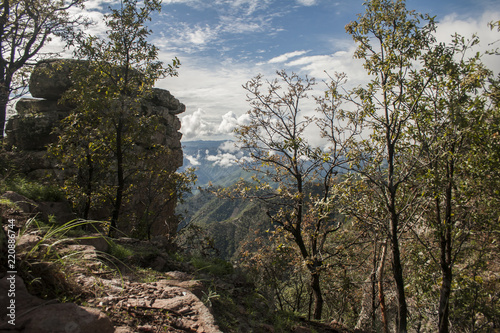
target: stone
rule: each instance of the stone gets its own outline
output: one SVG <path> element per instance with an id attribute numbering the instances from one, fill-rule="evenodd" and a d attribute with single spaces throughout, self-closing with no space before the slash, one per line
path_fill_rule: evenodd
<path id="1" fill-rule="evenodd" d="M 69 168 L 62 169 L 47 153 L 48 146 L 57 142 L 60 129 L 61 120 L 65 119 L 75 109 L 65 103 L 61 103 L 61 98 L 72 85 L 72 76 L 79 68 L 84 68 L 89 65 L 85 61 L 70 59 L 50 59 L 39 62 L 35 67 L 30 78 L 30 91 L 33 97 L 39 99 L 21 99 L 16 106 L 18 114 L 10 117 L 5 129 L 7 150 L 15 152 L 22 157 L 15 159 L 21 163 L 16 163 L 24 174 L 35 179 L 45 179 L 50 178 L 61 182 L 70 177 L 74 176 L 77 170 Z M 162 129 L 155 132 L 152 136 L 153 144 L 160 144 L 166 146 L 170 153 L 158 158 L 156 162 L 161 168 L 171 171 L 175 171 L 183 165 L 183 155 L 181 143 L 182 135 L 179 131 L 182 124 L 177 116 L 187 108 L 167 90 L 154 87 L 151 96 L 142 101 L 141 110 L 145 116 L 158 116 Z M 150 236 L 162 235 L 166 236 L 176 233 L 178 220 L 173 218 L 176 204 L 174 199 L 152 225 Z M 89 217 L 96 220 L 108 218 L 112 209 L 106 206 L 91 211 Z M 140 215 L 142 199 L 139 192 L 130 202 L 129 208 Z M 136 141 L 137 149 L 143 151 L 151 148 L 150 140 Z M 62 223 L 72 219 L 71 214 L 60 214 Z M 131 232 L 131 230 L 121 230 L 126 233 Z"/>
<path id="2" fill-rule="evenodd" d="M 37 214 L 42 214 L 36 202 L 24 196 L 12 191 L 8 191 L 0 196 L 0 198 L 8 200 L 15 204 L 20 212 L 29 216 L 33 216 Z"/>
<path id="3" fill-rule="evenodd" d="M 151 102 L 155 105 L 164 107 L 168 109 L 170 113 L 175 115 L 184 112 L 186 108 L 184 104 L 180 103 L 178 99 L 171 95 L 171 94 L 168 90 L 156 88 L 153 88 L 153 95 L 151 98 Z"/>
<path id="4" fill-rule="evenodd" d="M 19 116 L 20 115 L 26 115 L 32 113 L 56 112 L 60 111 L 65 112 L 69 112 L 72 107 L 61 105 L 57 102 L 59 101 L 41 99 L 27 98 L 21 98 L 16 104 L 15 108 Z"/>
<path id="5" fill-rule="evenodd" d="M 16 245 L 16 250 L 20 253 L 24 251 L 28 251 L 32 249 L 35 245 L 41 241 L 42 239 L 39 235 L 26 233 L 18 237 Z"/>
<path id="6" fill-rule="evenodd" d="M 44 216 L 54 216 L 57 223 L 60 224 L 64 224 L 77 218 L 76 214 L 73 213 L 70 204 L 66 201 L 62 201 L 58 202 L 41 202 L 37 205 Z"/>
<path id="7" fill-rule="evenodd" d="M 82 64 L 85 62 L 73 59 L 49 59 L 37 63 L 30 77 L 29 88 L 30 92 L 33 97 L 56 101 L 60 99 L 63 94 L 70 88 L 72 84 L 71 75 L 78 64 Z"/>
<path id="8" fill-rule="evenodd" d="M 100 234 L 90 234 L 85 237 L 86 238 L 78 239 L 77 242 L 82 245 L 86 245 L 94 247 L 96 251 L 101 252 L 108 252 L 110 245 L 109 240 L 104 236 Z"/>
<path id="9" fill-rule="evenodd" d="M 9 118 L 6 128 L 7 144 L 9 150 L 36 151 L 46 150 L 48 145 L 55 142 L 57 138 L 57 134 L 53 133 L 55 128 L 59 125 L 60 120 L 64 119 L 67 115 L 66 113 L 54 112 L 47 112 L 43 113 L 39 113 L 20 115 L 15 115 Z"/>
<path id="10" fill-rule="evenodd" d="M 20 277 L 13 275 L 14 280 L 10 279 L 12 275 L 9 274 L 0 281 L 0 302 L 1 312 L 0 331 L 10 329 L 17 327 L 22 328 L 22 332 L 27 333 L 65 333 L 69 332 L 76 333 L 111 333 L 115 332 L 112 322 L 105 314 L 98 310 L 93 308 L 81 307 L 73 303 L 68 303 L 54 304 L 54 301 L 45 301 L 29 294 L 27 291 L 23 281 Z M 6 313 L 8 305 L 12 299 L 8 295 L 8 291 L 13 281 L 15 281 L 15 310 L 16 314 L 15 321 L 15 327 L 12 327 L 7 321 L 9 318 Z"/>

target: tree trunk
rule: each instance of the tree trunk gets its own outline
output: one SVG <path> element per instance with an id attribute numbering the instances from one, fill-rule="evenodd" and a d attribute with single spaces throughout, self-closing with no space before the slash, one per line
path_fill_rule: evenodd
<path id="1" fill-rule="evenodd" d="M 87 195 L 84 210 L 83 218 L 87 221 L 89 214 L 91 206 L 92 193 L 93 175 L 94 167 L 93 169 L 92 157 L 89 151 L 87 151 L 87 156 L 86 156 L 88 172 L 88 176 L 86 180 L 87 181 L 86 194 Z"/>
<path id="2" fill-rule="evenodd" d="M 391 223 L 391 227 L 393 266 L 392 264 L 393 271 L 393 275 L 395 280 L 398 304 L 397 327 L 397 333 L 407 333 L 407 307 L 405 295 L 403 273 L 400 254 L 398 234 L 397 231 L 397 216 L 396 221 L 392 220 Z"/>
<path id="3" fill-rule="evenodd" d="M 124 184 L 123 156 L 122 145 L 122 140 L 123 120 L 120 118 L 118 123 L 116 135 L 116 148 L 117 170 L 117 184 L 115 200 L 112 215 L 111 224 L 108 235 L 111 237 L 113 233 L 117 228 L 117 223 L 119 216 L 122 203 Z"/>
<path id="4" fill-rule="evenodd" d="M 449 300 L 451 292 L 452 278 L 452 240 L 451 231 L 453 223 L 452 218 L 453 183 L 454 169 L 454 161 L 450 160 L 447 166 L 447 176 L 448 182 L 445 194 L 445 216 L 444 225 L 441 230 L 440 241 L 440 263 L 442 274 L 442 282 L 440 290 L 440 298 L 438 314 L 439 316 L 439 333 L 449 333 Z"/>
<path id="5" fill-rule="evenodd" d="M 383 332 L 388 333 L 388 327 L 386 310 L 383 283 L 383 274 L 385 262 L 387 244 L 385 241 L 382 245 L 381 256 L 377 272 L 378 286 L 378 293 L 381 312 L 381 318 L 383 326 Z"/>
<path id="6" fill-rule="evenodd" d="M 439 314 L 439 333 L 449 333 L 449 301 L 451 292 L 452 276 L 452 270 L 448 267 L 442 267 L 442 278 L 443 278 L 440 290 L 440 298 L 438 314 Z"/>
<path id="7" fill-rule="evenodd" d="M 0 89 L 0 140 L 1 140 L 5 137 L 4 130 L 6 122 L 6 113 L 8 101 L 9 100 L 8 96 L 5 96 L 4 89 Z M 2 84 L 1 82 L 0 85 Z"/>
<path id="8" fill-rule="evenodd" d="M 320 282 L 320 276 L 318 272 L 313 272 L 311 275 L 311 287 L 313 292 L 314 304 L 314 309 L 313 318 L 316 320 L 321 320 L 322 314 L 323 305 L 324 301 L 322 296 Z"/>

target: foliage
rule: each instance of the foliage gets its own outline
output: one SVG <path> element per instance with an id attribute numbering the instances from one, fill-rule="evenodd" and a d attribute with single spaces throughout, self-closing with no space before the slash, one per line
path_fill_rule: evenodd
<path id="1" fill-rule="evenodd" d="M 73 73 L 74 87 L 64 97 L 76 106 L 76 110 L 64 120 L 59 141 L 52 149 L 52 153 L 56 156 L 64 167 L 79 170 L 74 176 L 66 181 L 65 190 L 84 216 L 88 216 L 90 209 L 105 206 L 112 207 L 110 234 L 117 230 L 119 217 L 124 213 L 122 208 L 128 203 L 132 208 L 136 204 L 141 206 L 131 212 L 125 212 L 128 216 L 128 222 L 136 226 L 135 234 L 150 238 L 152 225 L 160 222 L 166 210 L 173 206 L 180 193 L 187 191 L 194 178 L 191 171 L 175 173 L 172 166 L 167 164 L 174 152 L 156 138 L 155 132 L 169 133 L 170 129 L 159 114 L 155 114 L 144 102 L 152 96 L 154 83 L 162 77 L 175 75 L 180 62 L 176 59 L 166 67 L 158 59 L 158 49 L 147 40 L 151 32 L 145 25 L 150 19 L 151 13 L 161 9 L 160 1 L 154 0 L 146 1 L 140 5 L 137 0 L 125 0 L 118 9 L 111 9 L 109 14 L 105 15 L 105 22 L 108 28 L 106 39 L 79 34 L 75 40 L 76 56 L 86 60 Z M 175 233 L 175 227 L 168 232 Z"/>
<path id="2" fill-rule="evenodd" d="M 277 226 L 273 233 L 277 237 L 282 237 L 287 245 L 291 242 L 296 249 L 295 255 L 301 259 L 293 262 L 307 269 L 314 298 L 314 319 L 321 319 L 323 308 L 323 298 L 320 279 L 326 261 L 332 256 L 325 247 L 331 234 L 337 231 L 343 222 L 336 217 L 335 195 L 333 186 L 342 167 L 347 166 L 346 151 L 347 144 L 356 133 L 356 126 L 341 127 L 336 124 L 337 99 L 328 95 L 324 98 L 316 98 L 318 109 L 318 117 L 307 111 L 308 94 L 315 84 L 315 80 L 307 77 L 303 79 L 294 73 L 290 75 L 283 71 L 278 71 L 276 79 L 264 82 L 260 74 L 243 85 L 252 108 L 248 113 L 251 123 L 238 127 L 235 131 L 241 147 L 248 152 L 252 160 L 244 165 L 245 169 L 261 176 L 254 177 L 254 183 L 241 182 L 238 189 L 228 191 L 240 197 L 252 199 L 261 203 L 273 224 Z M 321 129 L 321 135 L 327 139 L 329 144 L 324 148 L 310 144 L 305 137 L 307 132 L 316 125 Z M 334 89 L 343 82 L 343 77 L 339 76 L 337 81 L 332 81 L 330 88 Z"/>
<path id="3" fill-rule="evenodd" d="M 361 176 L 360 181 L 366 183 L 369 201 L 356 201 L 370 210 L 368 221 L 360 215 L 355 217 L 374 226 L 388 237 L 391 251 L 393 272 L 398 298 L 397 332 L 406 332 L 408 315 L 403 268 L 401 256 L 401 241 L 406 225 L 412 221 L 415 208 L 416 188 L 403 189 L 416 169 L 417 156 L 419 149 L 408 136 L 408 130 L 412 117 L 417 111 L 426 82 L 421 85 L 415 84 L 415 79 L 418 75 L 416 65 L 434 42 L 434 20 L 430 17 L 407 10 L 404 1 L 373 0 L 365 3 L 366 13 L 358 15 L 358 20 L 347 25 L 346 30 L 357 44 L 355 57 L 363 60 L 365 69 L 371 80 L 365 87 L 355 88 L 347 98 L 357 108 L 353 111 L 346 111 L 345 116 L 352 122 L 359 123 L 369 134 L 369 138 L 359 140 L 348 150 L 352 157 L 355 172 Z M 359 208 L 352 207 L 351 211 L 354 215 Z"/>
<path id="4" fill-rule="evenodd" d="M 15 192 L 35 201 L 41 202 L 46 201 L 51 202 L 55 202 L 60 201 L 64 199 L 64 194 L 59 187 L 52 184 L 44 184 L 40 182 L 28 179 L 29 178 L 18 176 L 7 178 L 0 186 L 0 192 L 11 191 Z"/>
<path id="5" fill-rule="evenodd" d="M 219 276 L 227 275 L 233 273 L 233 269 L 232 265 L 228 262 L 224 260 L 217 258 L 210 258 L 198 256 L 195 256 L 190 259 L 190 263 L 200 272 L 207 272 L 212 275 Z"/>
<path id="6" fill-rule="evenodd" d="M 134 253 L 132 250 L 120 244 L 118 244 L 110 240 L 109 245 L 109 251 L 108 251 L 110 255 L 120 260 L 124 260 L 132 256 Z"/>
<path id="7" fill-rule="evenodd" d="M 70 15 L 71 9 L 83 6 L 84 0 L 73 0 L 69 1 L 57 0 L 4 0 L 0 6 L 0 90 L 0 138 L 3 138 L 7 104 L 9 100 L 24 95 L 32 60 L 42 57 L 41 50 L 54 36 L 60 37 L 64 40 L 70 40 L 77 29 L 87 26 L 89 22 L 83 18 Z"/>
<path id="8" fill-rule="evenodd" d="M 86 235 L 77 237 L 71 236 L 77 230 L 83 228 L 99 230 L 101 222 L 95 221 L 74 220 L 61 225 L 47 225 L 31 217 L 26 223 L 20 232 L 18 239 L 25 234 L 37 235 L 35 242 L 17 248 L 18 250 L 17 256 L 18 260 L 17 264 L 19 273 L 27 284 L 32 293 L 38 294 L 42 297 L 57 298 L 64 301 L 73 301 L 86 292 L 76 282 L 74 278 L 74 266 L 84 264 L 87 260 L 84 252 L 78 251 L 58 252 L 62 245 L 74 242 L 80 240 L 99 237 Z"/>

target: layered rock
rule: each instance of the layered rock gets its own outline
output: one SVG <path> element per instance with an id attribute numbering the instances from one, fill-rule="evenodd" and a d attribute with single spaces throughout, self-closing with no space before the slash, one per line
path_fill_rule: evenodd
<path id="1" fill-rule="evenodd" d="M 8 148 L 21 151 L 44 151 L 48 144 L 55 142 L 57 138 L 53 130 L 58 126 L 60 121 L 70 114 L 72 107 L 62 102 L 61 97 L 72 86 L 71 75 L 77 64 L 81 64 L 81 61 L 69 59 L 53 59 L 40 62 L 36 66 L 30 78 L 29 88 L 33 98 L 21 98 L 16 105 L 17 115 L 11 117 L 8 122 L 6 128 Z M 167 128 L 164 133 L 155 133 L 156 140 L 172 149 L 174 153 L 172 167 L 177 168 L 182 165 L 180 122 L 177 115 L 185 111 L 185 106 L 165 89 L 154 88 L 152 96 L 144 102 L 143 107 L 148 114 L 160 115 Z"/>
<path id="2" fill-rule="evenodd" d="M 53 59 L 43 61 L 37 64 L 32 73 L 29 86 L 32 98 L 21 98 L 16 105 L 17 115 L 11 117 L 6 126 L 6 137 L 7 149 L 15 153 L 20 171 L 35 178 L 42 178 L 51 177 L 55 179 L 63 180 L 76 171 L 59 169 L 54 161 L 46 157 L 47 146 L 57 141 L 57 130 L 60 122 L 70 114 L 74 107 L 61 99 L 65 92 L 72 88 L 72 76 L 77 66 L 86 63 L 78 60 L 64 59 Z M 171 152 L 168 157 L 156 162 L 166 170 L 175 171 L 182 165 L 183 159 L 181 144 L 180 121 L 177 115 L 185 111 L 185 106 L 168 91 L 163 89 L 154 88 L 151 96 L 142 102 L 142 109 L 145 114 L 159 116 L 164 129 L 153 134 L 154 143 L 164 145 L 169 148 Z M 153 227 L 153 235 L 166 234 L 177 227 L 168 226 L 166 222 Z M 105 219 L 109 211 L 104 210 L 100 216 L 91 216 L 97 219 Z M 171 204 L 169 215 L 173 215 L 175 203 Z"/>

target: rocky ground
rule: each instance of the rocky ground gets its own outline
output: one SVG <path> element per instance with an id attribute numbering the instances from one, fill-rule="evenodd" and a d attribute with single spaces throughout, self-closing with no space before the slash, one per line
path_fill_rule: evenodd
<path id="1" fill-rule="evenodd" d="M 59 235 L 47 235 L 47 230 L 33 225 L 26 229 L 27 217 L 38 209 L 35 203 L 24 199 L 16 206 L 1 204 L 4 231 L 8 229 L 7 220 L 12 219 L 16 221 L 15 229 L 17 237 L 16 255 L 17 274 L 8 274 L 4 268 L 0 276 L 0 332 L 67 333 L 114 332 L 118 333 L 141 332 L 312 332 L 341 332 L 340 327 L 301 320 L 291 324 L 277 326 L 265 301 L 256 296 L 252 284 L 247 282 L 245 276 L 230 269 L 209 270 L 170 254 L 160 242 L 143 241 L 127 238 L 108 239 L 96 233 L 89 235 L 87 230 L 83 236 L 74 234 L 74 229 Z M 10 324 L 8 305 L 15 299 L 15 326 Z M 14 285 L 15 297 L 8 294 Z"/>

